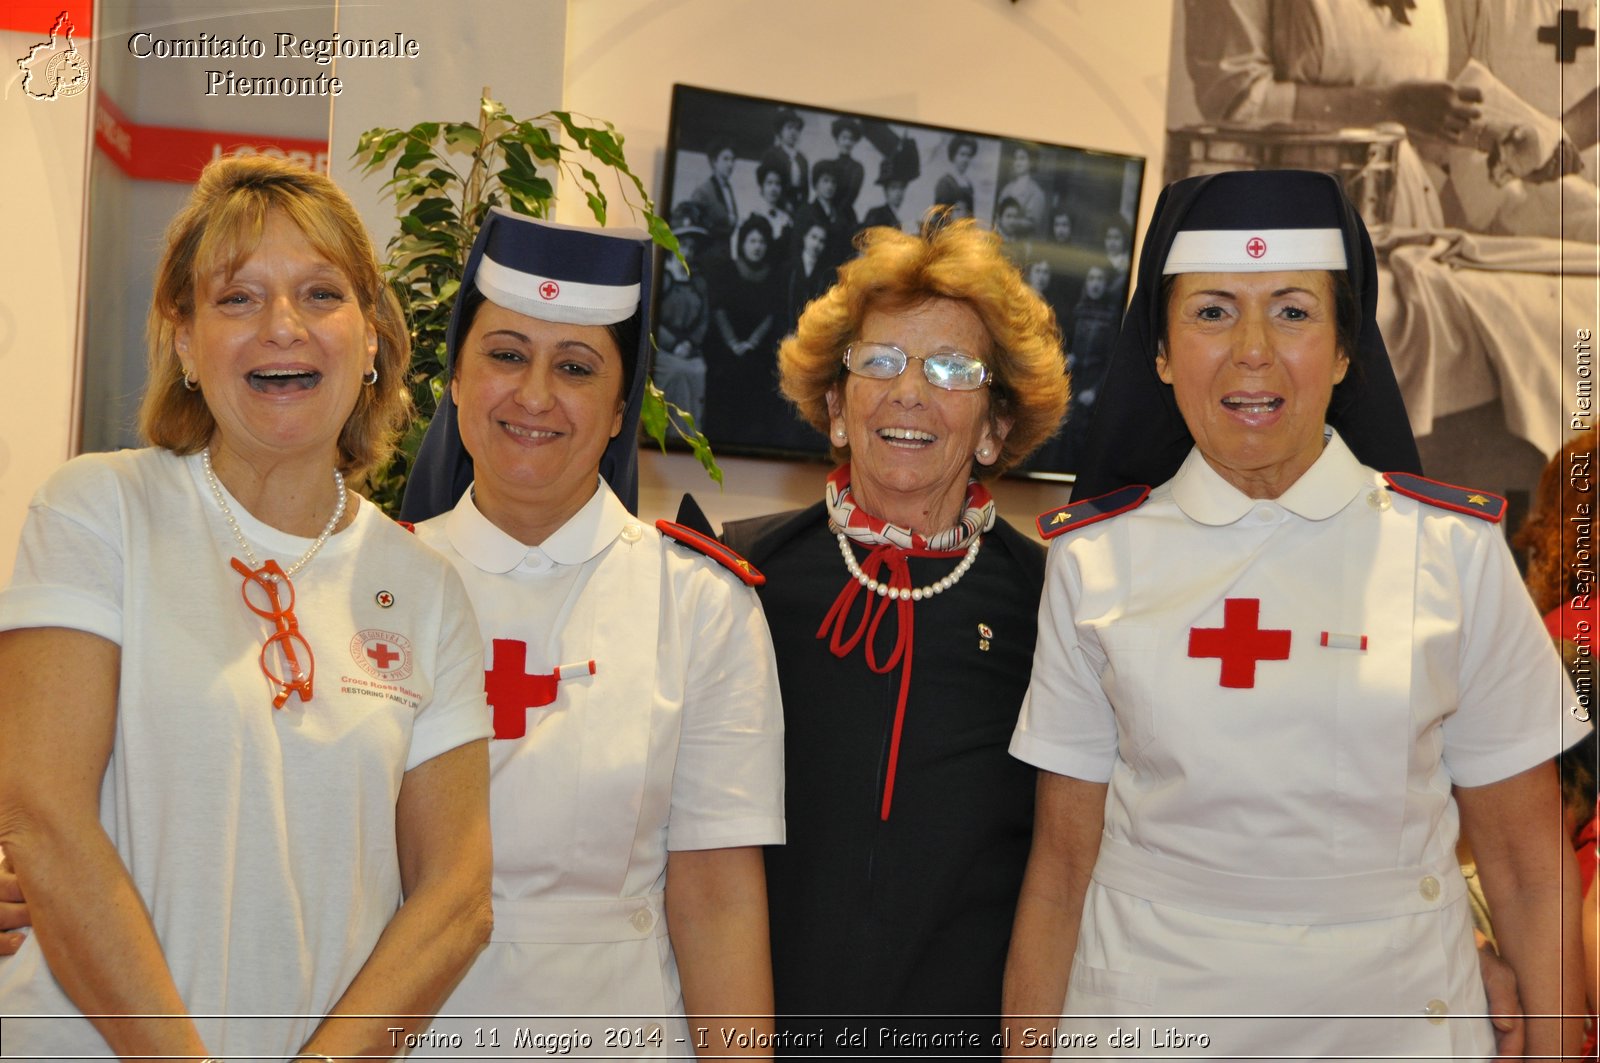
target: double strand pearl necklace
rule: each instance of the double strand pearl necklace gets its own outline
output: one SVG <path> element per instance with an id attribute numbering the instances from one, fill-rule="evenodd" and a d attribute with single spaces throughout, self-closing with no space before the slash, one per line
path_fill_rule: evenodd
<path id="1" fill-rule="evenodd" d="M 220 483 L 213 470 L 209 447 L 202 451 L 202 463 L 206 479 L 215 500 L 223 515 L 235 539 L 244 553 L 246 562 L 253 571 L 261 567 L 250 545 L 242 533 L 237 520 L 225 498 Z M 286 578 L 291 576 L 307 564 L 319 551 L 341 521 L 346 511 L 347 497 L 344 478 L 336 467 L 333 473 L 337 494 L 337 501 L 334 513 L 305 553 L 296 561 L 283 570 Z M 270 573 L 264 573 L 265 578 L 276 580 L 275 576 Z"/>
<path id="2" fill-rule="evenodd" d="M 975 533 L 962 559 L 950 573 L 941 579 L 924 587 L 914 588 L 902 587 L 896 588 L 869 577 L 863 572 L 854 556 L 849 539 L 843 532 L 836 532 L 843 559 L 849 573 L 857 582 L 879 596 L 918 601 L 931 597 L 954 586 L 973 565 L 981 545 L 981 533 Z"/>

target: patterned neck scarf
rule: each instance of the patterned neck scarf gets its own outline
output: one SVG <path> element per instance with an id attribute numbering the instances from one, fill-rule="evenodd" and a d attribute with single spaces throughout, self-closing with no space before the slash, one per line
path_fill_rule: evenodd
<path id="1" fill-rule="evenodd" d="M 995 504 L 988 489 L 976 480 L 969 481 L 965 507 L 956 525 L 926 538 L 906 528 L 892 524 L 864 511 L 853 501 L 850 483 L 850 466 L 845 463 L 828 476 L 826 483 L 826 499 L 831 529 L 864 546 L 892 545 L 903 550 L 925 550 L 939 552 L 960 551 L 966 549 L 972 535 L 992 529 L 996 518 Z"/>

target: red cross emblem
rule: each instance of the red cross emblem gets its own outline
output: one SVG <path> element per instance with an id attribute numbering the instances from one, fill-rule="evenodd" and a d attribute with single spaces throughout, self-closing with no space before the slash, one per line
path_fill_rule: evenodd
<path id="1" fill-rule="evenodd" d="M 544 300 L 551 300 L 556 298 L 559 294 L 560 290 L 559 286 L 555 281 L 547 280 L 539 286 L 538 292 Z"/>
<path id="2" fill-rule="evenodd" d="M 394 603 L 394 597 L 389 591 L 381 591 L 376 594 L 375 599 L 376 603 L 382 608 L 390 608 Z"/>
<path id="3" fill-rule="evenodd" d="M 1254 259 L 1259 259 L 1264 256 L 1267 250 L 1267 244 L 1260 236 L 1252 236 L 1245 246 L 1245 250 Z"/>
<path id="4" fill-rule="evenodd" d="M 528 709 L 549 705 L 555 701 L 559 672 L 545 675 L 529 675 L 525 673 L 526 643 L 520 640 L 494 639 L 492 643 L 492 666 L 485 674 L 485 687 L 488 702 L 493 710 L 494 738 L 499 739 L 522 738 L 526 733 L 526 713 Z"/>
<path id="5" fill-rule="evenodd" d="M 374 661 L 380 670 L 388 670 L 401 655 L 386 644 L 380 641 L 366 651 L 367 656 Z"/>
<path id="6" fill-rule="evenodd" d="M 1291 634 L 1290 630 L 1262 630 L 1259 626 L 1260 600 L 1252 598 L 1227 598 L 1224 603 L 1224 626 L 1220 628 L 1191 628 L 1188 655 L 1193 658 L 1221 658 L 1220 685 L 1227 688 L 1254 688 L 1257 662 L 1263 660 L 1287 660 L 1290 652 Z"/>

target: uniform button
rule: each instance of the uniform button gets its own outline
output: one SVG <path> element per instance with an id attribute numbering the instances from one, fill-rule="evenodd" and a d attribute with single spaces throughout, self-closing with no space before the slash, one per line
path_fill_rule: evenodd
<path id="1" fill-rule="evenodd" d="M 1367 494 L 1367 502 L 1371 508 L 1381 511 L 1390 508 L 1391 504 L 1389 493 L 1385 490 L 1374 488 Z"/>
<path id="2" fill-rule="evenodd" d="M 621 532 L 621 538 L 628 543 L 633 543 L 637 542 L 641 539 L 643 532 L 642 525 L 636 522 L 631 521 L 625 524 Z"/>
<path id="3" fill-rule="evenodd" d="M 641 909 L 634 912 L 630 919 L 633 926 L 639 933 L 643 934 L 652 928 L 655 922 L 655 915 L 649 909 Z"/>
<path id="4" fill-rule="evenodd" d="M 1443 1000 L 1436 998 L 1429 1001 L 1424 1009 L 1424 1013 L 1429 1023 L 1442 1026 L 1448 1013 L 1448 1007 Z"/>
<path id="5" fill-rule="evenodd" d="M 1420 895 L 1427 901 L 1431 902 L 1437 900 L 1440 894 L 1440 885 L 1437 879 L 1430 875 L 1422 878 L 1419 884 Z"/>

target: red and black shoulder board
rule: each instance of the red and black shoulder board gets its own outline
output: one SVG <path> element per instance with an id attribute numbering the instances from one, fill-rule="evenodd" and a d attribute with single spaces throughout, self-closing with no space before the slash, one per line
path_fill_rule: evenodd
<path id="1" fill-rule="evenodd" d="M 1391 490 L 1429 505 L 1459 513 L 1466 514 L 1497 524 L 1503 519 L 1507 506 L 1506 498 L 1488 492 L 1444 483 L 1413 474 L 1396 472 L 1383 474 Z"/>
<path id="2" fill-rule="evenodd" d="M 711 558 L 734 573 L 742 581 L 751 587 L 765 584 L 765 577 L 743 557 L 719 541 L 684 525 L 663 519 L 656 521 L 655 526 L 661 533 L 677 542 Z"/>
<path id="3" fill-rule="evenodd" d="M 396 523 L 405 530 L 410 533 L 415 533 L 415 525 L 413 522 L 401 520 L 397 520 Z"/>
<path id="4" fill-rule="evenodd" d="M 1046 541 L 1068 531 L 1078 529 L 1135 509 L 1144 503 L 1152 489 L 1144 485 L 1129 485 L 1112 492 L 1089 499 L 1074 502 L 1042 513 L 1035 519 L 1039 533 Z"/>

